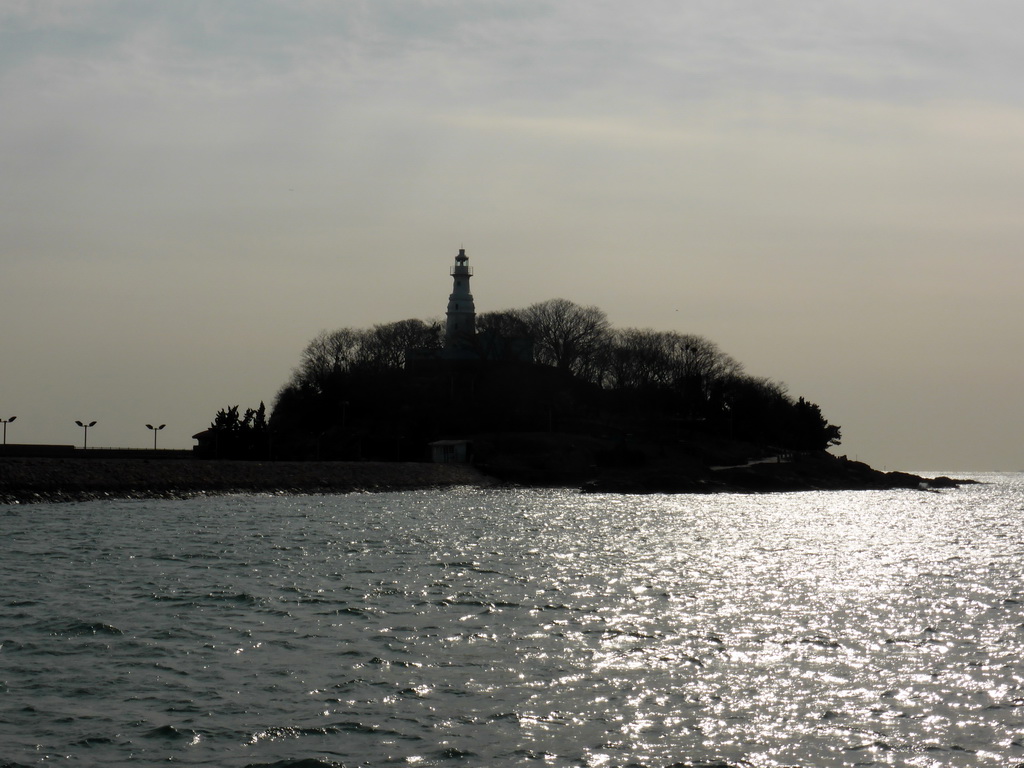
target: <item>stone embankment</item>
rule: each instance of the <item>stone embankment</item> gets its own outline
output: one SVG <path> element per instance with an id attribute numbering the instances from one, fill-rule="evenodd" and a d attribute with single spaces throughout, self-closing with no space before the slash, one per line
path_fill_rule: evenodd
<path id="1" fill-rule="evenodd" d="M 210 493 L 335 493 L 396 490 L 486 484 L 488 479 L 470 466 L 422 463 L 346 462 L 260 462 L 238 461 L 85 458 L 0 458 L 0 504 L 85 500 L 101 498 L 178 498 Z"/>

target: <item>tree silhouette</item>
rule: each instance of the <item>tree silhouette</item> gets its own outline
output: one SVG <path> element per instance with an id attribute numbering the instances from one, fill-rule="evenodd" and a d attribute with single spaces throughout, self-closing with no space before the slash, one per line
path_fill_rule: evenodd
<path id="1" fill-rule="evenodd" d="M 407 351 L 442 348 L 445 329 L 440 321 L 404 320 L 363 329 L 349 328 L 321 332 L 307 344 L 290 378 L 276 396 L 272 420 L 276 444 L 289 445 L 296 454 L 330 457 L 393 458 L 400 453 L 395 444 L 424 445 L 446 431 L 467 434 L 482 431 L 595 430 L 673 435 L 684 429 L 793 450 L 818 450 L 839 444 L 840 428 L 828 423 L 815 403 L 790 397 L 782 383 L 745 374 L 742 365 L 706 338 L 690 334 L 632 328 L 613 330 L 603 310 L 554 298 L 524 308 L 483 313 L 476 318 L 481 340 L 480 359 L 417 358 L 421 363 L 406 369 Z M 267 428 L 263 405 L 240 416 L 237 405 L 218 413 L 213 426 L 228 431 L 259 431 Z M 529 339 L 535 351 L 535 363 L 499 356 L 500 338 Z"/>
<path id="2" fill-rule="evenodd" d="M 557 298 L 534 304 L 526 308 L 521 315 L 534 342 L 537 362 L 571 373 L 587 381 L 600 382 L 604 369 L 604 359 L 611 337 L 611 326 L 603 310 L 593 306 L 581 306 L 565 299 Z"/>

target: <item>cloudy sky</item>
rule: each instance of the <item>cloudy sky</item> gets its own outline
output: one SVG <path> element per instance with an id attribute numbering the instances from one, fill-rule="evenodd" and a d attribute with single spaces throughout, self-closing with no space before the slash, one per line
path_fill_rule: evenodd
<path id="1" fill-rule="evenodd" d="M 844 428 L 841 452 L 889 470 L 1024 470 L 1024 301 L 1024 5 L 1017 0 L 776 0 L 216 0 L 0 0 L 0 418 L 19 417 L 8 429 L 8 442 L 82 443 L 76 420 L 96 420 L 89 445 L 143 447 L 153 444 L 145 423 L 167 423 L 160 447 L 188 447 L 222 406 L 271 404 L 309 339 L 323 329 L 442 316 L 450 289 L 448 269 L 460 246 L 472 257 L 477 311 L 520 307 L 555 296 L 601 307 L 616 325 L 703 334 L 745 365 L 748 372 L 784 382 Z"/>

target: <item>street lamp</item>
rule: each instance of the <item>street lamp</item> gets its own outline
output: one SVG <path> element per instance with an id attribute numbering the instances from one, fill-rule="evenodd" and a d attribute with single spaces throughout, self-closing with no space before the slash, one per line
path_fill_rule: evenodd
<path id="1" fill-rule="evenodd" d="M 75 423 L 84 429 L 84 434 L 83 449 L 87 449 L 87 443 L 88 429 L 96 424 L 98 422 L 94 421 L 86 424 L 81 421 L 76 420 Z"/>
<path id="2" fill-rule="evenodd" d="M 157 446 L 157 433 L 161 430 L 165 428 L 166 424 L 162 424 L 156 427 L 150 424 L 146 424 L 147 428 L 153 431 L 153 449 L 156 450 Z"/>
<path id="3" fill-rule="evenodd" d="M 13 416 L 7 419 L 0 419 L 3 425 L 3 444 L 6 445 L 6 428 L 8 423 L 16 420 L 17 416 Z"/>

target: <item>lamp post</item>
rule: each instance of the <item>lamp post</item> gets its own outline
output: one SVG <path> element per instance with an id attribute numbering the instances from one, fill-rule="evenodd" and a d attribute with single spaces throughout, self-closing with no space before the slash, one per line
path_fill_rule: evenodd
<path id="1" fill-rule="evenodd" d="M 6 445 L 6 430 L 7 424 L 16 420 L 17 416 L 13 416 L 6 419 L 0 419 L 3 425 L 3 445 Z"/>
<path id="2" fill-rule="evenodd" d="M 165 428 L 166 424 L 162 424 L 155 427 L 150 424 L 146 424 L 147 428 L 153 431 L 153 450 L 155 451 L 157 447 L 157 433 L 161 430 Z"/>
<path id="3" fill-rule="evenodd" d="M 93 426 L 97 423 L 95 420 L 87 424 L 86 424 L 81 421 L 76 420 L 76 424 L 84 429 L 83 449 L 87 449 L 87 443 L 88 429 Z"/>

